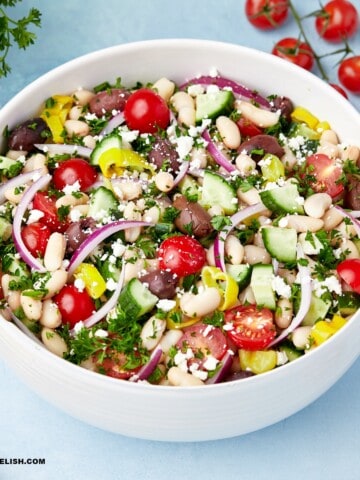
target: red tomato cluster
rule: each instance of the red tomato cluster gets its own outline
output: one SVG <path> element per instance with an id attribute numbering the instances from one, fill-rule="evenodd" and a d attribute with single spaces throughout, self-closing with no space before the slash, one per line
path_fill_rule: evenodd
<path id="1" fill-rule="evenodd" d="M 333 43 L 345 42 L 351 37 L 355 35 L 359 27 L 359 14 L 353 3 L 347 0 L 331 0 L 311 15 L 315 17 L 314 26 L 319 36 L 326 41 Z M 245 13 L 249 22 L 257 28 L 264 30 L 274 29 L 279 27 L 287 20 L 290 10 L 295 14 L 293 5 L 290 5 L 288 0 L 245 0 Z M 315 59 L 320 61 L 315 52 L 305 39 L 291 37 L 279 40 L 272 49 L 273 54 L 289 61 L 307 70 L 312 70 Z M 338 70 L 338 78 L 343 87 L 355 94 L 360 94 L 360 54 L 345 58 L 341 61 Z M 330 84 L 340 93 L 347 98 L 347 92 L 338 85 Z M 296 21 L 301 24 L 301 19 L 298 15 Z"/>

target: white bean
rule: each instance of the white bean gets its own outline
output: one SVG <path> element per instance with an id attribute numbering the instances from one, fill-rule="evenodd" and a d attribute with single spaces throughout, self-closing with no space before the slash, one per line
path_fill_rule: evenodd
<path id="1" fill-rule="evenodd" d="M 357 162 L 359 160 L 360 156 L 360 148 L 356 146 L 352 145 L 345 147 L 340 150 L 340 157 L 342 161 L 344 161 L 349 160 L 353 162 Z"/>
<path id="2" fill-rule="evenodd" d="M 42 301 L 33 297 L 26 295 L 26 291 L 20 294 L 20 303 L 26 317 L 31 320 L 39 320 L 41 316 L 42 310 Z"/>
<path id="3" fill-rule="evenodd" d="M 141 341 L 142 339 L 142 344 L 146 349 L 150 351 L 154 349 L 159 342 L 166 328 L 166 320 L 159 318 L 155 316 L 151 316 L 145 323 L 142 328 L 140 335 Z"/>
<path id="4" fill-rule="evenodd" d="M 181 107 L 178 113 L 178 121 L 179 123 L 188 127 L 193 126 L 195 126 L 196 120 L 196 112 L 194 107 L 184 106 L 185 107 Z"/>
<path id="5" fill-rule="evenodd" d="M 191 150 L 191 155 L 190 153 L 191 159 L 191 167 L 196 168 L 206 168 L 207 164 L 207 153 L 205 149 L 204 148 L 196 147 Z"/>
<path id="6" fill-rule="evenodd" d="M 360 256 L 359 251 L 354 242 L 350 241 L 352 240 L 345 239 L 340 245 L 340 249 L 344 252 L 346 256 L 345 258 L 348 259 L 354 259 L 360 258 Z"/>
<path id="7" fill-rule="evenodd" d="M 291 170 L 293 169 L 296 164 L 297 166 L 298 161 L 295 155 L 289 147 L 285 144 L 286 145 L 283 145 L 284 154 L 281 158 L 281 160 L 284 165 L 287 169 Z"/>
<path id="8" fill-rule="evenodd" d="M 153 206 L 147 210 L 145 210 L 142 216 L 143 221 L 152 223 L 157 224 L 160 218 L 160 211 L 159 207 L 155 206 Z"/>
<path id="9" fill-rule="evenodd" d="M 7 297 L 7 302 L 11 310 L 14 311 L 18 309 L 21 305 L 20 296 L 21 298 L 21 292 L 16 290 L 10 290 Z"/>
<path id="10" fill-rule="evenodd" d="M 153 84 L 153 89 L 156 90 L 159 95 L 160 96 L 167 102 L 169 101 L 174 92 L 175 88 L 175 83 L 164 77 L 162 77 Z"/>
<path id="11" fill-rule="evenodd" d="M 344 221 L 342 221 L 336 228 L 342 238 L 349 239 L 354 237 L 358 234 L 357 233 L 352 223 L 349 223 L 349 224 Z"/>
<path id="12" fill-rule="evenodd" d="M 68 135 L 71 136 L 75 135 L 76 136 L 84 137 L 88 135 L 90 131 L 90 127 L 89 126 L 86 122 L 78 120 L 66 120 L 64 124 L 64 127 Z"/>
<path id="13" fill-rule="evenodd" d="M 83 110 L 81 106 L 77 105 L 74 105 L 70 110 L 68 117 L 71 120 L 79 120 L 83 113 Z"/>
<path id="14" fill-rule="evenodd" d="M 300 349 L 304 349 L 309 346 L 310 342 L 309 343 L 309 338 L 311 331 L 312 327 L 310 326 L 301 326 L 296 328 L 292 334 L 292 341 L 295 347 Z"/>
<path id="15" fill-rule="evenodd" d="M 321 218 L 330 207 L 332 204 L 332 200 L 331 196 L 326 193 L 316 193 L 305 199 L 304 205 L 304 209 L 306 214 L 311 217 L 317 218 Z"/>
<path id="16" fill-rule="evenodd" d="M 46 299 L 48 300 L 44 300 L 42 307 L 42 311 L 40 319 L 40 324 L 46 327 L 51 328 L 56 328 L 60 326 L 62 322 L 61 314 L 58 307 L 51 299 Z"/>
<path id="17" fill-rule="evenodd" d="M 85 89 L 79 89 L 75 91 L 72 95 L 76 102 L 76 104 L 83 106 L 87 105 L 90 101 L 95 95 L 95 93 Z"/>
<path id="18" fill-rule="evenodd" d="M 319 141 L 320 145 L 331 143 L 334 145 L 338 145 L 339 141 L 338 137 L 335 131 L 331 130 L 332 129 L 327 129 L 322 132 Z"/>
<path id="19" fill-rule="evenodd" d="M 92 149 L 94 149 L 96 145 L 96 139 L 91 135 L 87 135 L 83 137 L 83 142 L 85 147 Z"/>
<path id="20" fill-rule="evenodd" d="M 235 160 L 236 167 L 239 171 L 242 176 L 247 176 L 252 174 L 256 169 L 256 162 L 248 155 L 244 153 L 240 153 Z"/>
<path id="21" fill-rule="evenodd" d="M 47 349 L 59 357 L 63 357 L 66 352 L 67 354 L 68 348 L 66 343 L 62 337 L 54 330 L 48 327 L 44 327 L 41 332 L 41 337 L 42 341 Z"/>
<path id="22" fill-rule="evenodd" d="M 208 249 L 207 248 L 206 254 L 206 258 L 208 265 L 213 266 L 215 266 L 215 261 L 214 246 L 212 243 Z"/>
<path id="23" fill-rule="evenodd" d="M 243 246 L 240 241 L 236 236 L 232 235 L 228 235 L 225 241 L 225 252 L 230 261 L 231 264 L 236 265 L 241 264 L 244 258 L 245 251 Z"/>
<path id="24" fill-rule="evenodd" d="M 47 244 L 44 256 L 44 264 L 47 270 L 52 272 L 61 268 L 65 253 L 66 245 L 66 240 L 64 235 L 58 232 L 53 232 L 50 236 Z"/>
<path id="25" fill-rule="evenodd" d="M 185 372 L 178 367 L 175 366 L 170 368 L 167 375 L 170 385 L 175 386 L 187 387 L 190 386 L 200 386 L 204 385 L 204 382 L 198 378 L 189 373 Z"/>
<path id="26" fill-rule="evenodd" d="M 27 152 L 20 150 L 8 150 L 6 154 L 6 158 L 7 157 L 14 160 L 25 159 Z"/>
<path id="27" fill-rule="evenodd" d="M 176 93 L 171 97 L 170 101 L 176 111 L 179 112 L 181 108 L 188 107 L 196 108 L 195 107 L 194 99 L 191 96 L 185 92 L 180 91 Z"/>
<path id="28" fill-rule="evenodd" d="M 167 354 L 172 346 L 176 345 L 178 341 L 179 341 L 183 334 L 182 330 L 178 329 L 170 329 L 172 330 L 167 330 L 160 340 L 159 345 L 164 353 L 165 354 Z"/>
<path id="29" fill-rule="evenodd" d="M 271 257 L 270 255 L 265 248 L 259 247 L 255 245 L 245 245 L 244 248 L 244 262 L 249 264 L 252 265 L 259 263 L 266 264 L 270 264 L 271 262 Z"/>
<path id="30" fill-rule="evenodd" d="M 279 117 L 279 112 L 270 112 L 272 111 L 262 109 L 249 102 L 238 100 L 235 104 L 236 109 L 246 118 L 253 122 L 257 126 L 264 128 L 270 127 L 278 123 Z"/>
<path id="31" fill-rule="evenodd" d="M 70 206 L 83 205 L 88 203 L 89 199 L 88 195 L 82 192 L 79 192 L 75 195 L 67 194 L 60 197 L 56 200 L 55 204 L 57 209 L 64 206 Z"/>
<path id="32" fill-rule="evenodd" d="M 242 191 L 240 187 L 237 191 L 237 195 L 239 199 L 248 205 L 253 205 L 262 201 L 261 200 L 259 193 L 256 188 L 252 188 L 246 191 Z"/>
<path id="33" fill-rule="evenodd" d="M 287 218 L 287 226 L 290 228 L 294 228 L 298 233 L 310 231 L 311 232 L 315 232 L 323 228 L 324 224 L 323 220 L 318 218 L 309 217 L 304 215 L 289 215 L 285 218 Z"/>
<path id="34" fill-rule="evenodd" d="M 218 130 L 224 144 L 227 148 L 231 149 L 235 149 L 239 147 L 241 143 L 241 136 L 240 131 L 238 127 L 235 122 L 226 116 L 219 116 L 216 120 L 216 126 Z"/>
<path id="35" fill-rule="evenodd" d="M 128 201 L 137 199 L 141 196 L 142 192 L 142 187 L 140 183 L 131 181 L 128 181 L 124 182 L 120 182 L 116 187 L 115 192 L 116 194 L 120 193 L 119 198 Z"/>
<path id="36" fill-rule="evenodd" d="M 156 174 L 154 179 L 156 187 L 162 192 L 168 192 L 173 188 L 174 184 L 174 178 L 170 173 L 163 171 L 165 172 L 160 172 Z"/>
<path id="37" fill-rule="evenodd" d="M 46 289 L 47 293 L 45 294 L 44 299 L 48 299 L 52 297 L 56 294 L 65 286 L 68 276 L 67 272 L 62 269 L 57 270 L 52 272 L 50 277 L 46 282 L 44 286 L 44 289 Z"/>
<path id="38" fill-rule="evenodd" d="M 255 304 L 256 302 L 254 294 L 252 289 L 250 285 L 244 289 L 239 295 L 239 300 L 241 304 L 247 304 L 247 303 L 251 304 Z"/>
<path id="39" fill-rule="evenodd" d="M 206 315 L 212 312 L 218 308 L 220 304 L 222 299 L 218 289 L 214 287 L 209 287 L 211 288 L 206 288 L 201 292 L 196 295 L 188 292 L 184 293 L 180 300 L 180 308 L 183 313 L 184 314 L 189 317 L 201 317 Z"/>
<path id="40" fill-rule="evenodd" d="M 124 282 L 125 283 L 129 282 L 132 278 L 136 278 L 139 276 L 140 272 L 144 270 L 145 266 L 145 261 L 142 259 L 138 259 L 133 263 L 126 263 L 125 267 L 125 271 Z"/>
<path id="41" fill-rule="evenodd" d="M 6 199 L 12 203 L 16 204 L 20 203 L 21 200 L 25 192 L 29 187 L 26 184 L 25 188 L 20 190 L 16 188 L 12 188 L 5 190 L 4 195 Z"/>
<path id="42" fill-rule="evenodd" d="M 27 160 L 25 164 L 23 169 L 23 173 L 25 173 L 39 169 L 40 169 L 40 175 L 42 176 L 47 174 L 48 173 L 48 169 L 46 165 L 46 156 L 43 154 L 38 153 L 30 156 Z"/>
<path id="43" fill-rule="evenodd" d="M 322 218 L 322 219 L 324 223 L 323 227 L 325 231 L 329 231 L 334 229 L 335 228 L 343 221 L 343 217 L 339 211 L 335 208 L 334 207 L 330 207 L 324 214 Z"/>
<path id="44" fill-rule="evenodd" d="M 277 326 L 281 329 L 287 328 L 290 324 L 292 320 L 293 312 L 293 304 L 288 298 L 282 297 L 277 301 L 277 308 L 275 312 L 275 322 Z"/>
<path id="45" fill-rule="evenodd" d="M 338 146 L 333 144 L 334 143 L 326 142 L 328 143 L 324 143 L 317 148 L 317 153 L 320 154 L 324 154 L 333 159 L 334 159 L 338 158 L 339 154 L 339 150 Z"/>

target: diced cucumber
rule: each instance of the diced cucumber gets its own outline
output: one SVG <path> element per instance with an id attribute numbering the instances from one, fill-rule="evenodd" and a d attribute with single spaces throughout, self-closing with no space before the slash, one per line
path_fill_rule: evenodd
<path id="1" fill-rule="evenodd" d="M 344 292 L 340 295 L 339 295 L 337 299 L 338 301 L 338 305 L 339 313 L 342 315 L 346 316 L 354 314 L 360 307 L 360 295 L 355 292 L 349 292 L 351 291 L 347 292 Z"/>
<path id="2" fill-rule="evenodd" d="M 226 266 L 226 270 L 229 275 L 236 281 L 239 287 L 239 291 L 241 291 L 247 287 L 249 285 L 251 277 L 251 266 L 246 264 L 241 264 L 237 265 L 227 264 Z"/>
<path id="3" fill-rule="evenodd" d="M 298 240 L 302 248 L 304 254 L 309 255 L 317 255 L 324 247 L 324 246 L 315 234 L 310 232 L 304 232 L 299 234 Z"/>
<path id="4" fill-rule="evenodd" d="M 113 148 L 122 148 L 122 141 L 120 137 L 117 133 L 112 133 L 112 134 L 105 136 L 95 147 L 92 152 L 90 156 L 90 163 L 93 165 L 98 165 L 100 156 L 106 151 Z"/>
<path id="5" fill-rule="evenodd" d="M 8 157 L 4 156 L 0 156 L 0 175 L 4 175 L 8 178 L 12 178 L 18 175 L 21 171 L 24 165 L 22 161 L 12 159 Z"/>
<path id="6" fill-rule="evenodd" d="M 276 259 L 281 262 L 292 262 L 296 260 L 297 233 L 295 229 L 289 228 L 272 227 L 262 228 L 261 230 L 263 242 L 266 249 L 272 257 Z"/>
<path id="7" fill-rule="evenodd" d="M 104 186 L 100 186 L 90 195 L 89 208 L 87 216 L 99 220 L 105 216 L 108 216 L 111 212 L 113 210 L 117 208 L 119 204 L 113 192 Z"/>
<path id="8" fill-rule="evenodd" d="M 264 264 L 257 264 L 253 265 L 250 283 L 255 299 L 257 305 L 259 306 L 268 308 L 275 311 L 276 306 L 276 302 L 275 293 L 272 287 L 273 271 L 272 265 Z"/>
<path id="9" fill-rule="evenodd" d="M 273 212 L 278 214 L 287 213 L 296 213 L 300 214 L 304 213 L 303 207 L 299 200 L 300 196 L 296 184 L 288 184 L 281 187 L 276 187 L 272 189 L 261 191 L 260 194 L 261 199 L 265 206 Z"/>
<path id="10" fill-rule="evenodd" d="M 281 344 L 279 348 L 280 351 L 285 353 L 289 361 L 290 362 L 298 358 L 303 355 L 303 352 L 299 350 L 296 349 L 293 345 L 285 344 Z"/>
<path id="11" fill-rule="evenodd" d="M 319 297 L 314 294 L 312 294 L 311 300 L 310 307 L 308 311 L 301 324 L 305 326 L 310 326 L 314 325 L 316 321 L 325 319 L 328 311 L 331 305 L 331 301 L 326 301 Z"/>
<path id="12" fill-rule="evenodd" d="M 234 214 L 237 210 L 238 202 L 235 189 L 220 175 L 207 169 L 204 174 L 201 199 L 200 200 L 200 204 L 206 208 L 209 208 L 216 205 L 220 206 L 223 210 L 225 214 L 230 215 Z"/>
<path id="13" fill-rule="evenodd" d="M 219 91 L 206 93 L 197 95 L 196 100 L 196 122 L 199 123 L 206 118 L 214 119 L 221 115 L 226 114 L 230 112 L 233 106 L 234 100 L 234 96 L 231 90 L 220 90 Z"/>
<path id="14" fill-rule="evenodd" d="M 8 273 L 14 276 L 21 277 L 26 276 L 24 277 L 29 277 L 29 272 L 26 267 L 26 264 L 14 255 L 15 254 L 7 253 L 9 254 L 5 254 L 2 258 L 2 268 L 4 273 Z"/>
<path id="15" fill-rule="evenodd" d="M 195 179 L 188 175 L 187 174 L 179 184 L 179 188 L 181 193 L 187 198 L 192 198 L 195 200 L 199 199 L 200 193 L 199 186 Z"/>
<path id="16" fill-rule="evenodd" d="M 6 241 L 11 237 L 12 233 L 12 226 L 10 222 L 6 219 L 4 217 L 0 217 L 0 240 L 5 241 Z"/>
<path id="17" fill-rule="evenodd" d="M 159 300 L 157 296 L 153 295 L 147 287 L 136 278 L 132 278 L 125 286 L 120 296 L 119 301 L 121 308 L 129 318 L 137 319 L 151 311 Z"/>

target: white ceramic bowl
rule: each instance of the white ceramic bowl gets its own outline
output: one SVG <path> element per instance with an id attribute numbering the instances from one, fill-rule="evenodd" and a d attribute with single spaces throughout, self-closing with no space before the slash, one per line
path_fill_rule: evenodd
<path id="1" fill-rule="evenodd" d="M 176 441 L 196 441 L 226 438 L 257 430 L 290 416 L 315 400 L 337 381 L 359 356 L 360 321 L 358 312 L 342 330 L 316 350 L 291 363 L 261 375 L 238 381 L 203 387 L 180 388 L 131 383 L 103 376 L 86 370 L 60 359 L 32 341 L 11 323 L 0 318 L 0 353 L 11 369 L 32 389 L 52 404 L 71 415 L 88 423 L 106 430 L 145 439 Z M 328 120 L 341 139 L 353 140 L 358 137 L 360 129 L 360 117 L 356 110 L 330 87 L 311 74 L 271 55 L 234 45 L 207 41 L 174 39 L 142 42 L 118 46 L 93 53 L 72 61 L 48 73 L 28 86 L 4 107 L 0 113 L 0 132 L 7 125 L 11 127 L 35 113 L 43 100 L 55 93 L 72 91 L 80 86 L 91 87 L 105 80 L 113 81 L 120 76 L 125 84 L 134 84 L 137 80 L 154 81 L 163 76 L 168 77 L 180 83 L 200 73 L 207 74 L 213 66 L 224 76 L 234 79 L 265 94 L 278 93 L 288 96 L 297 104 L 307 107 L 319 117 Z"/>

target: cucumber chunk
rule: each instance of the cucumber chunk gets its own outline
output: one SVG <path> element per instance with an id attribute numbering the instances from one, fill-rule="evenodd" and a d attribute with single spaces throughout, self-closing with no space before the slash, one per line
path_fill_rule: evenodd
<path id="1" fill-rule="evenodd" d="M 295 229 L 289 228 L 271 227 L 261 229 L 263 242 L 266 249 L 272 257 L 276 258 L 279 262 L 292 262 L 296 260 L 297 233 Z"/>
<path id="2" fill-rule="evenodd" d="M 265 206 L 273 212 L 278 214 L 289 213 L 293 213 L 303 214 L 304 210 L 302 204 L 298 202 L 300 197 L 297 186 L 294 184 L 289 184 L 284 186 L 262 191 L 260 194 L 261 199 Z"/>
<path id="3" fill-rule="evenodd" d="M 308 311 L 301 324 L 305 326 L 310 326 L 314 325 L 316 321 L 325 319 L 328 311 L 331 305 L 331 301 L 326 301 L 318 297 L 313 293 L 311 299 L 310 307 Z"/>
<path id="4" fill-rule="evenodd" d="M 227 264 L 226 266 L 226 270 L 229 275 L 236 281 L 239 287 L 239 291 L 243 290 L 244 289 L 249 285 L 251 277 L 251 266 L 246 264 L 241 264 L 237 265 Z"/>
<path id="5" fill-rule="evenodd" d="M 340 295 L 339 295 L 337 299 L 338 301 L 338 305 L 339 313 L 342 315 L 346 316 L 354 314 L 360 307 L 360 295 L 355 292 L 349 292 L 351 291 L 347 292 L 344 292 Z"/>
<path id="6" fill-rule="evenodd" d="M 210 119 L 214 119 L 221 115 L 225 114 L 230 113 L 233 105 L 234 99 L 233 93 L 229 90 L 221 90 L 219 91 L 206 93 L 197 95 L 196 100 L 196 123 L 201 123 L 202 119 L 208 118 Z"/>
<path id="7" fill-rule="evenodd" d="M 136 278 L 132 278 L 125 286 L 119 297 L 119 303 L 122 309 L 129 318 L 136 319 L 151 311 L 159 300 L 157 296 L 153 295 L 147 287 Z"/>
<path id="8" fill-rule="evenodd" d="M 8 178 L 12 178 L 16 176 L 20 173 L 24 166 L 23 162 L 19 161 L 20 160 L 15 160 L 5 156 L 0 156 L 0 174 L 5 176 Z"/>
<path id="9" fill-rule="evenodd" d="M 5 241 L 6 241 L 11 237 L 12 233 L 12 225 L 8 220 L 3 217 L 0 217 L 0 240 Z"/>
<path id="10" fill-rule="evenodd" d="M 109 149 L 116 148 L 122 148 L 122 141 L 120 137 L 117 133 L 113 133 L 108 135 L 101 140 L 95 147 L 92 152 L 90 156 L 90 164 L 95 165 L 99 165 L 99 159 L 102 154 Z"/>
<path id="11" fill-rule="evenodd" d="M 106 216 L 110 215 L 111 211 L 117 208 L 119 204 L 113 192 L 104 186 L 99 186 L 90 196 L 89 208 L 87 216 L 98 220 Z"/>
<path id="12" fill-rule="evenodd" d="M 252 271 L 250 285 L 252 289 L 255 299 L 256 303 L 259 307 L 265 307 L 275 311 L 276 305 L 276 300 L 275 293 L 272 287 L 272 283 L 273 275 L 274 274 L 272 265 L 264 264 L 257 264 L 252 266 Z"/>
<path id="13" fill-rule="evenodd" d="M 238 202 L 235 189 L 220 175 L 211 171 L 205 170 L 202 189 L 202 195 L 199 203 L 205 208 L 209 208 L 215 205 L 221 206 L 225 214 L 230 215 L 234 214 L 237 210 Z"/>

